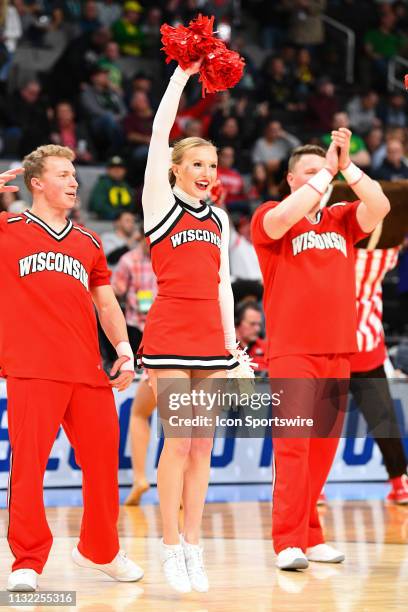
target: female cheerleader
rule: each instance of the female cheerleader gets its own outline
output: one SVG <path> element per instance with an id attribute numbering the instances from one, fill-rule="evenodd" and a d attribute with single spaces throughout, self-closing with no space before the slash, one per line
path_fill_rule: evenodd
<path id="1" fill-rule="evenodd" d="M 170 159 L 169 135 L 175 119 L 181 94 L 190 76 L 199 71 L 200 61 L 184 71 L 178 66 L 171 78 L 155 117 L 147 163 L 142 201 L 146 236 L 150 244 L 152 263 L 158 282 L 158 295 L 149 312 L 139 352 L 139 364 L 148 369 L 156 400 L 158 378 L 180 379 L 180 385 L 190 390 L 193 378 L 211 379 L 225 377 L 225 370 L 237 367 L 242 354 L 236 347 L 233 296 L 230 283 L 228 254 L 229 230 L 227 213 L 205 202 L 217 178 L 217 152 L 212 143 L 201 138 L 189 137 L 175 143 Z M 209 476 L 213 438 L 184 438 L 166 437 L 158 468 L 158 488 L 163 528 L 163 538 L 161 542 L 161 560 L 167 582 L 179 592 L 197 591 L 206 592 L 209 587 L 199 540 L 200 529 Z M 181 498 L 183 499 L 184 517 L 183 534 L 179 533 L 178 521 Z"/>

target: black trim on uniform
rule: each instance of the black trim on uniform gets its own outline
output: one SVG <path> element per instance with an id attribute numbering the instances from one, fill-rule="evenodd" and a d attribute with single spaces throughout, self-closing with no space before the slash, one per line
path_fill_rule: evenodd
<path id="1" fill-rule="evenodd" d="M 73 226 L 73 229 L 78 230 L 81 234 L 86 236 L 91 239 L 91 240 L 96 247 L 96 248 L 100 249 L 101 245 L 100 244 L 92 234 L 86 231 L 82 228 L 78 226 Z"/>
<path id="2" fill-rule="evenodd" d="M 45 222 L 30 211 L 26 210 L 24 214 L 27 218 L 34 222 L 44 229 L 48 234 L 56 240 L 60 241 L 69 235 L 69 234 L 73 228 L 73 223 L 69 218 L 66 225 L 62 231 L 58 232 L 54 230 Z"/>
<path id="3" fill-rule="evenodd" d="M 176 209 L 179 204 L 178 205 L 177 197 L 175 203 L 175 204 L 160 222 L 150 230 L 144 233 L 146 237 L 150 236 L 153 232 L 157 231 L 170 217 Z"/>
<path id="4" fill-rule="evenodd" d="M 222 234 L 222 223 L 215 212 L 211 208 L 211 217 L 215 222 L 217 225 L 219 229 L 221 234 Z"/>
<path id="5" fill-rule="evenodd" d="M 169 227 L 164 234 L 163 234 L 158 238 L 154 241 L 150 243 L 150 248 L 157 244 L 170 234 L 169 233 L 174 229 L 174 228 L 186 212 L 182 209 L 179 215 L 178 215 L 174 221 Z"/>

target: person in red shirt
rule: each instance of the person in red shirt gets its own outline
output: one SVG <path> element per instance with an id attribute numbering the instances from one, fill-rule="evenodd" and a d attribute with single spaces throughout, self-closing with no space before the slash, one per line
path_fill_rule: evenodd
<path id="1" fill-rule="evenodd" d="M 326 436 L 294 438 L 289 435 L 278 437 L 274 427 L 273 542 L 279 569 L 304 569 L 310 561 L 339 562 L 345 558 L 343 554 L 325 543 L 316 507 L 316 502 L 331 466 L 338 443 L 338 433 L 331 437 L 333 429 L 329 412 L 321 410 L 324 398 L 329 409 L 334 395 L 317 395 L 318 379 L 348 379 L 350 375 L 349 354 L 357 351 L 355 293 L 354 244 L 373 230 L 389 211 L 390 205 L 381 188 L 350 161 L 349 154 L 351 132 L 344 127 L 332 132 L 332 141 L 327 152 L 313 144 L 295 149 L 289 161 L 287 180 L 292 193 L 282 202 L 267 202 L 258 208 L 252 219 L 252 235 L 264 280 L 264 304 L 266 320 L 267 354 L 270 378 L 292 379 L 286 387 L 289 395 L 284 397 L 280 410 L 289 416 L 302 414 L 301 410 L 320 410 L 316 420 L 318 428 L 324 427 Z M 353 203 L 341 202 L 321 210 L 321 199 L 339 169 L 359 199 Z M 335 431 L 341 424 L 341 411 L 335 419 Z"/>
<path id="2" fill-rule="evenodd" d="M 262 328 L 262 316 L 261 309 L 255 301 L 242 302 L 243 303 L 237 307 L 235 317 L 235 326 L 237 339 L 242 347 L 247 349 L 247 353 L 257 367 L 255 371 L 257 373 L 268 370 L 267 362 L 265 358 L 266 348 L 266 341 L 259 336 Z"/>
<path id="3" fill-rule="evenodd" d="M 234 149 L 228 146 L 222 148 L 219 153 L 219 163 L 217 171 L 217 175 L 224 190 L 223 204 L 228 205 L 238 202 L 247 202 L 248 197 L 245 191 L 245 184 L 242 176 L 238 171 L 233 168 L 235 157 Z"/>
<path id="4" fill-rule="evenodd" d="M 137 581 L 144 572 L 119 549 L 117 523 L 119 507 L 117 474 L 118 470 L 119 427 L 112 389 L 125 390 L 134 378 L 134 358 L 128 339 L 124 317 L 110 285 L 110 276 L 100 239 L 95 233 L 67 218 L 76 201 L 78 183 L 76 179 L 73 150 L 57 145 L 46 145 L 38 148 L 24 158 L 25 182 L 33 197 L 32 208 L 20 214 L 0 213 L 0 273 L 2 298 L 0 302 L 0 375 L 7 378 L 8 421 L 11 452 L 8 498 L 9 521 L 8 540 L 14 561 L 7 588 L 12 591 L 34 591 L 52 545 L 52 536 L 45 515 L 43 496 L 43 480 L 50 451 L 61 423 L 74 449 L 76 458 L 82 469 L 84 486 L 84 510 L 79 541 L 72 554 L 74 562 L 81 566 L 101 570 L 118 581 Z M 102 368 L 99 350 L 94 304 L 102 326 L 118 355 L 110 374 L 117 377 L 110 381 Z"/>

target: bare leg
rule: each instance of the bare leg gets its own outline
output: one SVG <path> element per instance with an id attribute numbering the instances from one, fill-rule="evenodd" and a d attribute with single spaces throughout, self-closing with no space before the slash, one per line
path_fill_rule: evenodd
<path id="1" fill-rule="evenodd" d="M 202 518 L 208 486 L 210 470 L 211 454 L 213 443 L 213 432 L 206 428 L 205 437 L 193 437 L 191 441 L 191 446 L 189 458 L 184 477 L 183 501 L 184 509 L 184 523 L 183 534 L 186 541 L 191 544 L 198 544 L 199 541 Z M 215 381 L 211 383 L 211 379 L 218 379 L 226 377 L 224 371 L 196 371 L 193 371 L 193 378 L 202 378 L 198 386 L 205 389 L 208 393 L 213 386 Z"/>
<path id="2" fill-rule="evenodd" d="M 148 490 L 149 484 L 146 476 L 145 467 L 147 451 L 150 438 L 150 430 L 149 419 L 156 405 L 155 396 L 148 380 L 142 380 L 137 389 L 132 405 L 130 423 L 131 451 L 133 474 L 133 486 L 125 502 L 125 505 L 138 505 L 141 497 L 144 492 Z"/>
<path id="3" fill-rule="evenodd" d="M 176 438 L 166 437 L 160 459 L 157 474 L 157 480 L 163 531 L 163 540 L 165 545 L 174 545 L 180 543 L 178 519 L 183 488 L 184 471 L 188 460 L 191 443 L 191 438 Z M 190 370 L 149 370 L 149 375 L 154 393 L 157 401 L 157 379 L 162 378 L 172 379 L 179 378 L 185 383 L 186 391 L 190 389 Z"/>

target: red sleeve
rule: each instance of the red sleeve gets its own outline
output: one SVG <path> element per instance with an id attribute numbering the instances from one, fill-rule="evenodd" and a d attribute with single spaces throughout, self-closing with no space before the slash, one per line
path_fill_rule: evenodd
<path id="1" fill-rule="evenodd" d="M 274 240 L 268 236 L 264 229 L 263 224 L 264 217 L 267 212 L 277 206 L 280 202 L 274 202 L 270 201 L 263 204 L 258 207 L 254 214 L 252 218 L 251 225 L 251 239 L 254 246 L 259 245 L 265 244 L 269 244 Z"/>
<path id="2" fill-rule="evenodd" d="M 86 229 L 94 238 L 99 245 L 93 266 L 90 273 L 90 288 L 98 286 L 106 285 L 110 285 L 111 272 L 108 267 L 106 257 L 102 245 L 102 241 L 98 234 L 87 228 Z"/>
<path id="3" fill-rule="evenodd" d="M 357 219 L 357 209 L 361 201 L 357 200 L 353 202 L 345 202 L 333 205 L 330 209 L 333 215 L 344 220 L 347 233 L 352 236 L 353 245 L 354 244 L 371 234 L 363 231 Z"/>

